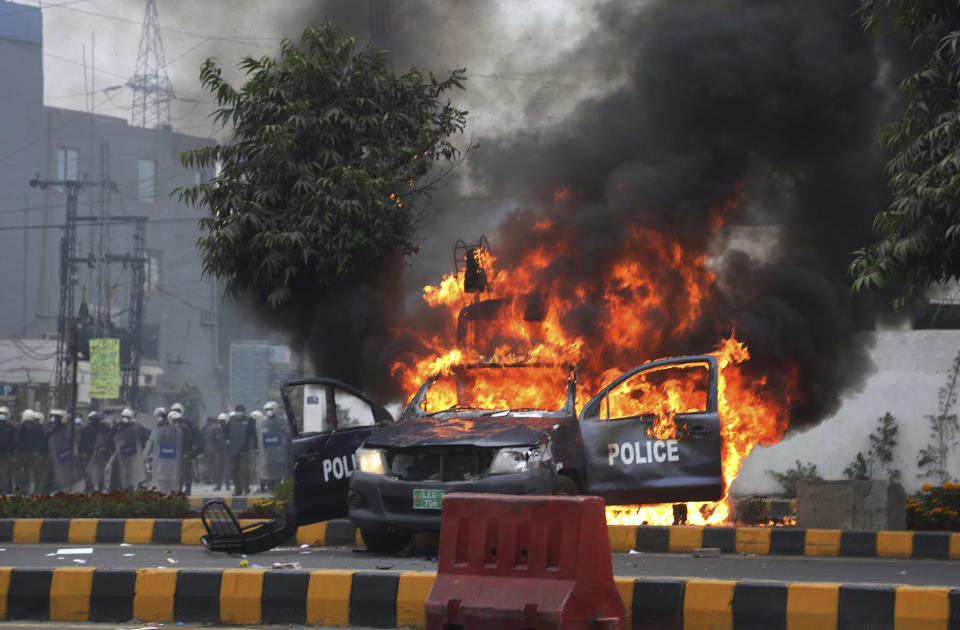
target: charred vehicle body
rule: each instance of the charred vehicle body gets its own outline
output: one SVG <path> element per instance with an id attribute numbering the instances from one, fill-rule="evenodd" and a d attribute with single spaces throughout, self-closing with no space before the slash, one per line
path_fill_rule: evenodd
<path id="1" fill-rule="evenodd" d="M 577 385 L 575 370 L 537 366 L 466 366 L 429 378 L 395 420 L 385 408 L 348 385 L 328 379 L 303 379 L 286 383 L 282 393 L 289 417 L 301 434 L 295 441 L 295 502 L 298 525 L 350 515 L 370 549 L 379 553 L 402 549 L 413 533 L 439 531 L 442 496 L 449 492 L 485 492 L 515 494 L 590 494 L 603 496 L 609 505 L 718 500 L 722 497 L 721 434 L 718 412 L 718 363 L 714 356 L 704 355 L 654 361 L 621 374 L 584 404 L 578 418 L 576 413 Z"/>

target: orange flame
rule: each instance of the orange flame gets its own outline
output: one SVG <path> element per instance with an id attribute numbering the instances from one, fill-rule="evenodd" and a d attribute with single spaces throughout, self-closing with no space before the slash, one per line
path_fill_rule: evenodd
<path id="1" fill-rule="evenodd" d="M 708 268 L 706 256 L 646 226 L 627 225 L 609 263 L 588 281 L 576 280 L 576 264 L 584 254 L 573 250 L 574 239 L 558 221 L 544 218 L 532 224 L 529 248 L 512 254 L 509 265 L 484 249 L 476 254 L 488 278 L 487 312 L 478 318 L 462 317 L 467 301 L 462 289 L 464 271 L 446 274 L 438 285 L 424 287 L 422 297 L 428 306 L 445 314 L 446 327 L 428 332 L 398 331 L 416 336 L 421 348 L 400 358 L 390 368 L 405 392 L 414 393 L 425 379 L 435 374 L 449 374 L 457 366 L 474 363 L 576 365 L 578 370 L 577 408 L 626 369 L 668 354 L 663 349 L 700 327 L 715 293 L 715 274 Z M 718 407 L 722 428 L 722 465 L 725 493 L 721 502 L 688 503 L 688 524 L 721 524 L 731 516 L 726 497 L 742 463 L 756 445 L 769 445 L 781 440 L 788 425 L 789 410 L 798 377 L 794 369 L 786 365 L 773 380 L 750 369 L 748 348 L 730 332 L 721 336 L 712 354 L 719 360 Z M 649 435 L 659 437 L 675 435 L 674 414 L 704 409 L 703 370 L 690 369 L 643 391 L 644 400 L 653 399 L 656 419 Z M 479 406 L 487 408 L 520 407 L 555 409 L 562 405 L 563 388 L 555 382 L 531 381 L 522 392 L 505 374 L 473 392 Z M 625 524 L 668 524 L 674 521 L 673 505 L 607 507 L 607 522 Z M 710 227 L 719 228 L 740 197 L 739 189 L 736 198 L 714 209 Z M 454 389 L 436 399 L 437 408 L 446 408 L 457 401 Z M 593 313 L 589 328 L 578 327 L 584 309 Z M 555 201 L 566 199 L 571 193 L 565 187 L 555 193 Z M 520 405 L 503 399 L 524 401 Z"/>

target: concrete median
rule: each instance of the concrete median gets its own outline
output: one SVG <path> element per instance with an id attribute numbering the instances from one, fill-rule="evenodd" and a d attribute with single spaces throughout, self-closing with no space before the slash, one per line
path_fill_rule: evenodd
<path id="1" fill-rule="evenodd" d="M 313 625 L 423 628 L 426 622 L 424 605 L 435 577 L 433 573 L 398 572 L 261 570 L 257 569 L 203 570 L 152 569 L 129 570 L 85 568 L 39 569 L 0 568 L 0 618 L 10 621 L 189 623 L 248 625 Z M 887 585 L 679 579 L 615 578 L 626 607 L 628 627 L 668 629 L 827 628 L 960 628 L 960 589 Z"/>
<path id="2" fill-rule="evenodd" d="M 654 553 L 687 553 L 704 547 L 715 548 L 726 554 L 743 553 L 761 555 L 796 555 L 826 557 L 861 557 L 960 560 L 960 534 L 947 532 L 882 531 L 878 532 L 805 529 L 789 527 L 635 526 L 609 525 L 608 530 L 611 550 L 615 552 L 638 551 Z M 200 519 L 0 519 L 0 543 L 113 543 L 187 545 L 198 545 L 205 531 Z M 346 520 L 334 520 L 300 527 L 290 544 L 317 546 L 363 546 L 362 536 L 356 527 Z M 419 548 L 436 549 L 437 535 L 421 534 L 414 541 Z M 242 518 L 241 525 L 248 525 L 259 521 Z"/>

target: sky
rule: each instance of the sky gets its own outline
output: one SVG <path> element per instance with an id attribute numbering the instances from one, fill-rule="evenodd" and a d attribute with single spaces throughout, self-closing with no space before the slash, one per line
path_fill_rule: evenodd
<path id="1" fill-rule="evenodd" d="M 537 120 L 548 122 L 566 114 L 578 99 L 610 89 L 579 52 L 594 17 L 591 4 L 572 0 L 511 0 L 477 3 L 482 9 L 456 3 L 455 10 L 442 9 L 424 0 L 392 0 L 398 70 L 414 65 L 441 74 L 455 67 L 468 68 L 468 91 L 457 96 L 457 104 L 470 109 L 470 134 L 482 136 L 506 132 Z M 159 19 L 168 72 L 177 97 L 171 108 L 174 129 L 190 135 L 220 137 L 207 120 L 214 101 L 199 85 L 199 69 L 206 57 L 219 57 L 228 77 L 239 83 L 236 63 L 245 56 L 274 55 L 282 38 L 296 38 L 305 27 L 331 17 L 364 43 L 369 36 L 368 3 L 363 1 L 284 0 L 280 3 L 249 0 L 158 0 Z M 44 27 L 44 80 L 46 105 L 95 112 L 129 119 L 133 93 L 124 84 L 134 74 L 146 0 L 24 0 L 24 4 L 42 7 Z M 559 98 L 544 98 L 543 93 L 563 95 Z"/>

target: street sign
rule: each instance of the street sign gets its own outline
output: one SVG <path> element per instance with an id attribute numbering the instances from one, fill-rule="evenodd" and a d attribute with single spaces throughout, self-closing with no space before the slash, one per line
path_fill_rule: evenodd
<path id="1" fill-rule="evenodd" d="M 111 399 L 119 398 L 119 352 L 120 340 L 115 338 L 104 338 L 100 339 L 90 339 L 89 343 L 90 355 L 90 383 L 89 392 L 90 398 Z"/>

